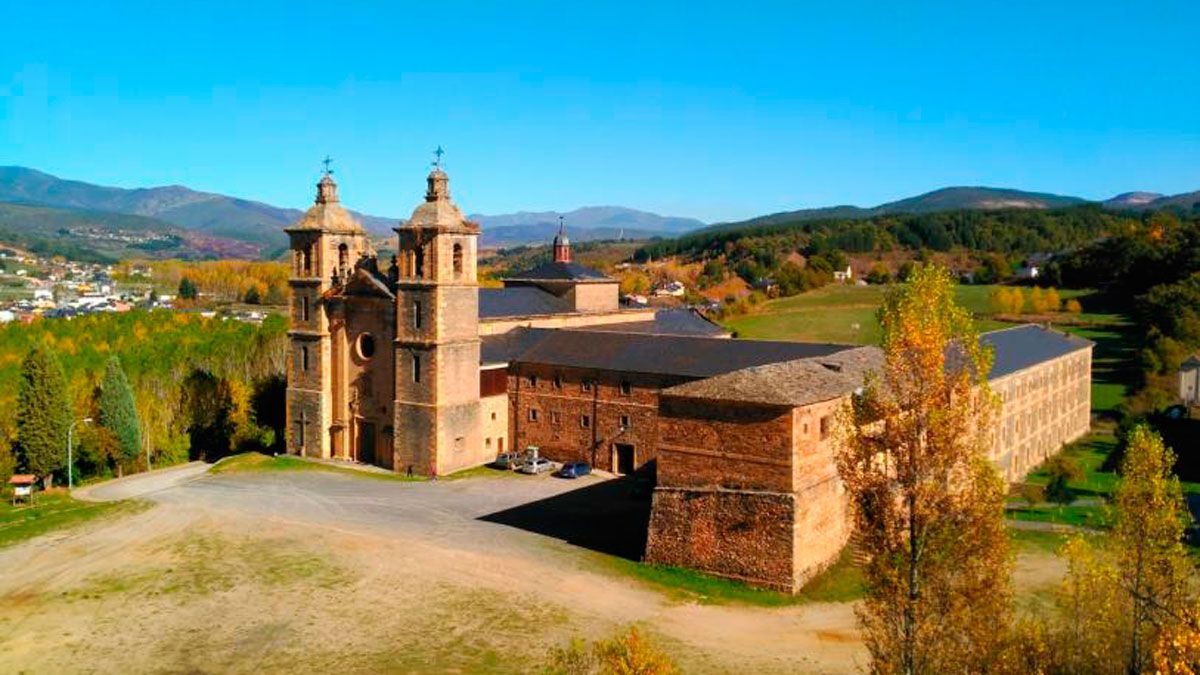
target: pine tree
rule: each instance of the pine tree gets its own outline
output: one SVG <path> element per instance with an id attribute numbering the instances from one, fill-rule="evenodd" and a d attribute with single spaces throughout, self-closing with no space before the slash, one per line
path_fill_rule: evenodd
<path id="1" fill-rule="evenodd" d="M 868 382 L 862 395 L 842 418 L 838 468 L 851 502 L 857 547 L 864 558 L 865 598 L 856 611 L 872 661 L 872 673 L 983 672 L 998 657 L 1011 621 L 1010 559 L 1003 515 L 1005 488 L 987 457 L 996 400 L 986 385 L 991 356 L 980 344 L 970 313 L 955 303 L 953 281 L 944 267 L 916 267 L 906 284 L 890 288 L 879 313 L 885 362 L 880 375 Z"/>
<path id="2" fill-rule="evenodd" d="M 34 346 L 22 362 L 18 395 L 17 418 L 18 462 L 22 469 L 44 478 L 65 465 L 66 447 L 71 416 L 65 375 L 57 358 L 43 347 Z"/>
<path id="3" fill-rule="evenodd" d="M 108 361 L 100 389 L 99 402 L 99 424 L 111 433 L 117 441 L 120 458 L 127 462 L 135 460 L 140 452 L 141 444 L 141 429 L 133 393 L 125 374 L 117 357 L 113 356 Z"/>
<path id="4" fill-rule="evenodd" d="M 197 298 L 197 290 L 193 281 L 187 277 L 182 277 L 179 283 L 178 290 L 178 295 L 180 299 L 189 300 L 193 300 Z"/>

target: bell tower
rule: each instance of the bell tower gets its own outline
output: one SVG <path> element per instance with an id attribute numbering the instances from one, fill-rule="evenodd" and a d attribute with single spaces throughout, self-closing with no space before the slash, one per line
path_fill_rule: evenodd
<path id="1" fill-rule="evenodd" d="M 287 453 L 314 457 L 331 457 L 333 424 L 333 386 L 335 375 L 330 317 L 324 304 L 326 294 L 342 285 L 352 272 L 355 261 L 370 250 L 365 231 L 340 204 L 337 188 L 326 158 L 325 170 L 318 184 L 314 205 L 293 225 L 284 230 L 289 235 L 292 263 L 289 279 L 291 324 L 287 372 Z"/>
<path id="2" fill-rule="evenodd" d="M 428 178 L 425 198 L 405 225 L 395 228 L 398 235 L 396 297 L 395 384 L 396 391 L 394 429 L 396 470 L 434 476 L 479 464 L 482 442 L 479 390 L 480 341 L 478 329 L 478 290 L 476 267 L 479 226 L 466 220 L 450 197 L 448 176 L 440 167 L 440 156 Z"/>

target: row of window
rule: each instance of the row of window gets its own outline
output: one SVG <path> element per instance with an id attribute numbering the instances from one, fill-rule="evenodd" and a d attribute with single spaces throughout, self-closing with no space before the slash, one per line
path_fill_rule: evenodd
<path id="1" fill-rule="evenodd" d="M 593 380 L 586 378 L 580 381 L 580 389 L 584 392 L 590 392 L 599 384 Z M 628 381 L 622 380 L 618 386 L 620 394 L 628 396 L 632 394 L 632 384 Z M 552 379 L 552 388 L 561 391 L 564 387 L 564 381 L 561 376 L 557 375 Z M 536 389 L 538 384 L 539 379 L 537 375 L 530 375 L 526 377 L 526 381 L 529 388 Z"/>
<path id="2" fill-rule="evenodd" d="M 631 428 L 631 417 L 628 415 L 619 415 L 619 425 L 621 430 L 626 430 Z M 540 419 L 540 411 L 535 408 L 529 408 L 527 415 L 528 421 L 537 423 Z M 581 428 L 591 428 L 592 420 L 590 415 L 586 414 L 582 414 L 579 418 L 579 424 Z M 561 424 L 561 414 L 557 411 L 549 411 L 550 423 L 556 425 Z"/>

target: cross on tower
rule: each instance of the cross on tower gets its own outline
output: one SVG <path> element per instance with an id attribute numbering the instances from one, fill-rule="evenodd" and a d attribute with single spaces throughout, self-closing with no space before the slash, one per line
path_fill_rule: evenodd
<path id="1" fill-rule="evenodd" d="M 330 167 L 333 160 L 327 155 L 323 161 L 321 162 L 324 166 L 324 171 L 325 175 L 330 175 L 334 172 Z"/>
<path id="2" fill-rule="evenodd" d="M 435 169 L 441 169 L 441 165 L 442 157 L 445 153 L 444 149 L 439 145 L 433 154 L 435 155 L 435 160 L 432 164 Z"/>

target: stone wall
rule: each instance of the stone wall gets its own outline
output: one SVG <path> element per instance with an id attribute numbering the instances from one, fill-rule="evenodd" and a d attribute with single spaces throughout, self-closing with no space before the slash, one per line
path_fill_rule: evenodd
<path id="1" fill-rule="evenodd" d="M 585 460 L 602 470 L 617 471 L 617 445 L 632 446 L 635 469 L 642 469 L 655 459 L 657 448 L 658 392 L 664 387 L 679 383 L 680 379 L 641 374 L 518 363 L 513 363 L 509 371 L 509 426 L 513 449 L 520 450 L 532 445 L 539 447 L 541 455 L 556 461 Z"/>

